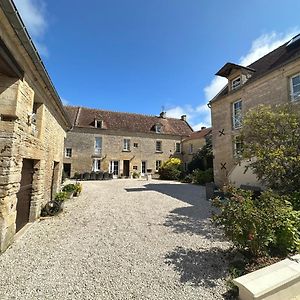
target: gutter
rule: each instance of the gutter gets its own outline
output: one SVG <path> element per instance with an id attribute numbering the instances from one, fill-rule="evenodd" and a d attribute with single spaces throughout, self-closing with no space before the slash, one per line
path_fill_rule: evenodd
<path id="1" fill-rule="evenodd" d="M 64 119 L 65 124 L 68 131 L 72 127 L 70 119 L 63 107 L 61 100 L 52 82 L 43 62 L 27 30 L 15 5 L 12 0 L 0 0 L 0 6 L 14 30 L 19 40 L 25 49 L 45 84 L 47 89 L 50 93 L 56 103 L 57 107 Z"/>

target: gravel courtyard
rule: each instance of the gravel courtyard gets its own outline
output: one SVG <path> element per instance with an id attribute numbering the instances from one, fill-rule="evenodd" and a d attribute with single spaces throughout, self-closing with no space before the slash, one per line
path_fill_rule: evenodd
<path id="1" fill-rule="evenodd" d="M 154 299 L 223 299 L 222 294 L 227 290 L 224 279 L 226 267 L 225 252 L 230 245 L 222 240 L 220 234 L 211 224 L 209 219 L 210 211 L 209 202 L 206 201 L 204 187 L 165 181 L 124 180 L 83 182 L 83 195 L 66 203 L 64 212 L 58 216 L 37 222 L 0 257 L 0 299 L 42 300 L 47 299 Z"/>

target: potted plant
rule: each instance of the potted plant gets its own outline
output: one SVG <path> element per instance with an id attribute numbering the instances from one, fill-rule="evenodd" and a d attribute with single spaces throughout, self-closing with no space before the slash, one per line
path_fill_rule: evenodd
<path id="1" fill-rule="evenodd" d="M 68 184 L 64 186 L 62 190 L 62 192 L 66 192 L 67 194 L 67 198 L 71 199 L 73 196 L 73 194 L 75 190 L 75 185 L 73 184 Z"/>
<path id="2" fill-rule="evenodd" d="M 78 183 L 77 182 L 74 186 L 74 195 L 73 193 L 74 197 L 80 196 L 79 195 L 81 194 L 82 190 L 82 184 Z"/>

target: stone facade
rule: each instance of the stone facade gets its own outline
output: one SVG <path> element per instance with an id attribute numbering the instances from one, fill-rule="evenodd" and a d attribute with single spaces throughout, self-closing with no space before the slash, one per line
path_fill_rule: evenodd
<path id="1" fill-rule="evenodd" d="M 7 1 L 2 1 L 0 8 L 0 38 L 1 42 L 0 67 L 0 252 L 4 251 L 12 242 L 16 231 L 20 229 L 28 222 L 34 221 L 39 217 L 42 205 L 51 199 L 52 194 L 58 191 L 61 177 L 64 142 L 66 135 L 66 130 L 70 125 L 69 120 L 58 97 L 53 96 L 55 91 L 50 81 L 45 81 L 41 75 L 48 76 L 44 69 L 38 70 L 37 63 L 32 60 L 27 49 L 23 46 L 24 42 L 14 29 L 18 26 L 23 26 L 14 14 L 10 13 L 16 9 Z M 28 38 L 27 47 L 33 48 Z M 28 211 L 23 210 L 28 204 Z M 3 6 L 8 15 L 4 13 Z M 10 23 L 14 21 L 14 27 Z M 24 199 L 29 202 L 24 203 Z"/>
<path id="2" fill-rule="evenodd" d="M 210 140 L 211 138 L 211 134 L 212 130 L 213 129 L 209 128 L 202 127 L 202 129 L 198 131 L 191 134 L 191 136 L 183 140 L 182 145 L 182 150 L 183 160 L 185 164 L 185 168 L 187 168 L 187 166 L 191 161 L 192 160 L 194 155 L 205 146 L 209 138 Z"/>
<path id="3" fill-rule="evenodd" d="M 214 99 L 210 101 L 212 118 L 212 137 L 214 157 L 214 176 L 216 184 L 220 186 L 229 182 L 239 186 L 242 184 L 260 186 L 260 184 L 255 176 L 250 170 L 244 174 L 245 167 L 248 163 L 244 161 L 240 162 L 236 159 L 236 154 L 238 138 L 240 134 L 240 127 L 235 128 L 234 123 L 234 103 L 241 100 L 241 108 L 242 116 L 248 110 L 260 104 L 266 104 L 273 105 L 291 102 L 296 103 L 298 101 L 291 101 L 291 77 L 300 73 L 300 51 L 296 49 L 289 50 L 284 49 L 285 44 L 268 55 L 254 63 L 250 66 L 253 70 L 239 66 L 223 67 L 218 75 L 228 78 L 228 85 Z M 232 80 L 240 76 L 242 79 L 242 83 L 240 87 L 233 90 L 231 87 Z M 284 59 L 289 53 L 289 51 L 293 51 L 293 59 Z M 277 60 L 281 64 L 276 66 Z M 259 75 L 255 76 L 256 71 Z M 295 51 L 299 51 L 298 55 Z M 223 75 L 227 72 L 229 74 Z"/>
<path id="4" fill-rule="evenodd" d="M 68 132 L 65 144 L 65 155 L 64 162 L 67 175 L 73 177 L 75 173 L 81 173 L 95 171 L 114 172 L 115 177 L 131 177 L 133 173 L 137 173 L 142 176 L 147 173 L 156 174 L 158 169 L 159 165 L 171 157 L 178 157 L 183 159 L 181 145 L 182 141 L 193 132 L 185 120 L 165 118 L 123 113 L 105 112 L 98 110 L 91 110 L 83 108 L 79 108 L 77 117 L 73 117 L 75 124 L 72 131 Z M 99 114 L 103 115 L 103 128 L 96 128 L 92 126 L 83 126 L 83 123 L 93 125 L 94 120 L 93 116 Z M 152 127 L 157 123 L 165 124 L 165 131 L 157 133 Z M 177 133 L 171 133 L 174 126 L 179 129 Z M 141 124 L 133 123 L 132 118 L 143 123 Z M 121 122 L 114 125 L 116 119 L 121 120 Z M 100 140 L 101 144 L 97 146 L 96 139 Z M 157 149 L 157 143 L 159 141 L 161 149 Z M 126 123 L 132 124 L 128 127 Z"/>

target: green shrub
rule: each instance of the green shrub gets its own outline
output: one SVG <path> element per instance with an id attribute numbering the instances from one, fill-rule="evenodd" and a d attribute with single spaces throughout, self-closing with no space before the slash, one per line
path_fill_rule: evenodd
<path id="1" fill-rule="evenodd" d="M 180 159 L 176 158 L 170 158 L 170 159 L 163 163 L 163 164 L 159 170 L 158 172 L 160 176 L 160 179 L 167 180 L 179 180 L 181 176 L 183 168 L 182 167 L 182 162 Z"/>
<path id="2" fill-rule="evenodd" d="M 205 171 L 199 170 L 201 169 L 195 169 L 192 174 L 193 182 L 199 184 L 203 184 L 214 181 L 213 180 L 213 169 L 208 169 Z"/>
<path id="3" fill-rule="evenodd" d="M 138 172 L 133 172 L 132 175 L 133 178 L 136 179 L 140 177 L 138 176 L 140 176 Z"/>
<path id="4" fill-rule="evenodd" d="M 181 181 L 181 182 L 186 183 L 192 183 L 193 182 L 193 178 L 192 174 L 189 174 L 185 176 Z"/>
<path id="5" fill-rule="evenodd" d="M 222 199 L 218 197 L 213 200 L 213 205 L 219 209 L 220 213 L 213 216 L 213 221 L 224 229 L 225 236 L 231 240 L 236 247 L 249 251 L 253 256 L 257 256 L 261 254 L 268 254 L 276 252 L 281 254 L 285 254 L 299 250 L 300 240 L 300 215 L 298 211 L 294 211 L 288 197 L 284 197 L 277 194 L 272 191 L 267 191 L 261 194 L 261 196 L 254 200 L 251 192 L 229 187 L 227 191 L 229 196 Z"/>
<path id="6" fill-rule="evenodd" d="M 74 184 L 68 184 L 64 186 L 62 190 L 64 192 L 68 192 L 68 193 L 76 191 L 74 190 L 76 189 Z"/>
<path id="7" fill-rule="evenodd" d="M 68 197 L 68 193 L 63 191 L 64 192 L 60 192 L 55 195 L 55 200 L 58 201 L 65 201 Z"/>

